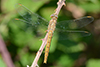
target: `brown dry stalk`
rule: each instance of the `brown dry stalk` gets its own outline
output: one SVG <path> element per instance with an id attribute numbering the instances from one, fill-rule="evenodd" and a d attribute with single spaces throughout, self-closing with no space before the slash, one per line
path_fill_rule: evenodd
<path id="1" fill-rule="evenodd" d="M 7 67 L 15 67 L 12 60 L 10 55 L 6 47 L 6 45 L 3 40 L 0 34 L 0 52 L 5 63 Z M 2 67 L 1 65 L 0 67 Z"/>
<path id="2" fill-rule="evenodd" d="M 41 55 L 44 48 L 47 43 L 48 32 L 45 37 L 42 41 L 42 44 L 36 55 L 36 56 L 31 66 L 31 67 L 35 67 L 39 65 L 37 63 Z M 59 13 L 63 5 L 65 5 L 65 0 L 59 0 L 57 4 L 58 6 L 54 14 L 56 14 L 58 16 Z"/>

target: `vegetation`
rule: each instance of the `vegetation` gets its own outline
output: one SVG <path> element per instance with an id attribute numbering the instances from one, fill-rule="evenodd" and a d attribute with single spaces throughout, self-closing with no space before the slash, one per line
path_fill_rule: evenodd
<path id="1" fill-rule="evenodd" d="M 100 0 L 66 0 L 66 6 L 63 6 L 63 7 L 58 16 L 58 24 L 59 22 L 59 21 L 76 19 L 77 18 L 86 16 L 90 16 L 94 17 L 94 21 L 86 26 L 82 28 L 78 29 L 80 30 L 87 31 L 91 33 L 91 35 L 84 37 L 80 37 L 71 35 L 67 35 L 69 36 L 64 38 L 60 37 L 61 34 L 60 33 L 55 31 L 53 37 L 50 48 L 49 56 L 48 59 L 47 64 L 43 64 L 44 56 L 44 51 L 42 54 L 38 62 L 38 65 L 41 67 L 100 67 Z M 31 11 L 38 14 L 49 21 L 51 19 L 50 16 L 50 15 L 54 13 L 54 11 L 57 7 L 57 4 L 58 0 L 3 0 L 1 1 L 0 10 L 0 36 L 3 39 L 10 54 L 15 67 L 24 67 L 27 65 L 31 66 L 32 63 L 36 55 L 36 54 L 40 47 L 42 42 L 40 39 L 44 38 L 46 33 L 45 31 L 47 30 L 47 25 L 44 25 L 40 24 L 39 27 L 32 26 L 34 27 L 32 29 L 30 24 L 29 26 L 27 25 L 23 22 L 14 20 L 15 18 L 19 18 L 22 19 L 21 15 L 18 14 L 15 8 L 16 3 L 20 3 L 26 7 Z M 1 48 L 0 51 L 0 66 L 5 67 L 6 67 L 6 64 L 2 57 Z M 65 32 L 64 34 L 66 34 Z M 1 41 L 0 43 L 1 45 Z"/>

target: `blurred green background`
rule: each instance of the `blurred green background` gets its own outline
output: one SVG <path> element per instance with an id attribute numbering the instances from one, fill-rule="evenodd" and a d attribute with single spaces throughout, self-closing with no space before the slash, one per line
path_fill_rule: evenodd
<path id="1" fill-rule="evenodd" d="M 90 32 L 91 34 L 90 36 L 78 38 L 74 38 L 66 40 L 58 40 L 59 38 L 59 33 L 55 32 L 51 44 L 50 51 L 47 64 L 43 64 L 44 55 L 44 51 L 42 54 L 38 62 L 38 65 L 41 67 L 100 67 L 100 0 L 66 0 L 66 6 L 63 7 L 58 16 L 58 21 L 65 20 L 69 20 L 85 16 L 92 16 L 94 17 L 94 21 L 83 28 L 80 30 L 86 30 Z M 14 24 L 12 20 L 15 18 L 22 18 L 16 11 L 15 7 L 14 7 L 16 3 L 20 3 L 26 7 L 31 11 L 38 14 L 43 17 L 49 21 L 51 19 L 50 16 L 50 15 L 54 13 L 57 6 L 57 4 L 58 0 L 0 0 L 0 34 L 2 37 L 5 43 L 10 54 L 15 67 L 26 67 L 26 65 L 31 65 L 34 59 L 36 54 L 42 43 L 41 39 L 45 36 L 42 37 L 40 36 L 46 32 L 44 31 L 48 29 L 46 28 L 42 30 L 41 31 L 41 33 L 37 33 L 36 31 L 31 34 L 31 33 L 29 34 L 30 31 L 26 31 L 26 32 L 21 29 L 23 26 Z M 0 53 L 0 67 L 6 67 L 6 65 Z M 38 28 L 40 29 L 42 28 Z M 35 28 L 34 30 L 36 30 Z"/>

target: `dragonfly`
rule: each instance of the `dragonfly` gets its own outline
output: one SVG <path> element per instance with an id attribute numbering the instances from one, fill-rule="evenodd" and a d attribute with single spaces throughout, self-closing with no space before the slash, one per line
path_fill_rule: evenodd
<path id="1" fill-rule="evenodd" d="M 44 59 L 44 63 L 47 63 L 47 60 L 50 46 L 52 37 L 55 30 L 55 29 L 62 34 L 62 38 L 59 39 L 63 39 L 63 38 L 67 39 L 69 35 L 68 36 L 69 33 L 74 35 L 77 34 L 81 36 L 79 37 L 83 36 L 81 37 L 88 36 L 92 33 L 90 33 L 86 31 L 76 31 L 78 30 L 74 31 L 72 30 L 74 29 L 79 29 L 87 25 L 93 21 L 95 19 L 91 16 L 86 16 L 78 19 L 70 20 L 61 21 L 57 23 L 57 18 L 58 18 L 56 14 L 54 14 L 53 13 L 52 18 L 49 23 L 46 19 L 45 19 L 37 14 L 32 12 L 27 8 L 23 5 L 21 4 L 17 4 L 16 7 L 17 12 L 21 15 L 22 19 L 20 19 L 16 18 L 15 21 L 20 21 L 26 23 L 28 25 L 30 25 L 34 28 L 32 29 L 38 28 L 39 25 L 43 26 L 44 28 L 44 26 L 48 27 L 47 31 L 48 35 L 46 48 L 45 51 Z M 70 28 L 71 30 L 69 30 Z"/>

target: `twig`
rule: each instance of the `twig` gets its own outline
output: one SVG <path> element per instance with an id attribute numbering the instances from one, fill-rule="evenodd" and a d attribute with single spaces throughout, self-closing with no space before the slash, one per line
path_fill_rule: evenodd
<path id="1" fill-rule="evenodd" d="M 42 52 L 47 42 L 47 40 L 48 32 L 43 40 L 43 42 L 38 52 L 37 53 L 37 54 L 33 62 L 31 67 L 36 67 L 37 65 L 37 63 L 41 54 L 42 54 Z"/>
<path id="2" fill-rule="evenodd" d="M 58 15 L 63 5 L 65 6 L 65 0 L 59 0 L 59 2 L 57 2 L 58 6 L 56 10 L 55 14 Z"/>
<path id="3" fill-rule="evenodd" d="M 43 42 L 38 52 L 37 53 L 37 54 L 31 66 L 31 67 L 35 67 L 38 66 L 37 63 L 40 57 L 40 55 L 41 55 L 44 48 L 47 42 L 48 32 L 43 40 L 42 39 Z M 57 4 L 58 4 L 58 6 L 55 13 L 54 14 L 58 15 L 63 5 L 65 5 L 65 0 L 59 0 Z"/>
<path id="4" fill-rule="evenodd" d="M 9 53 L 6 47 L 6 45 L 2 39 L 0 35 L 0 52 L 6 65 L 8 66 L 6 67 L 15 67 Z M 2 67 L 2 66 L 1 65 L 1 67 Z"/>

